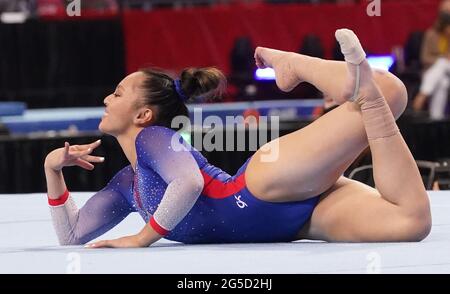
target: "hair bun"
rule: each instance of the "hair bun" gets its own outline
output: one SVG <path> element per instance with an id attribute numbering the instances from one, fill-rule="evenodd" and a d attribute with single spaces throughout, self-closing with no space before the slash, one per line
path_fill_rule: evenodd
<path id="1" fill-rule="evenodd" d="M 212 99 L 216 98 L 220 98 L 224 92 L 226 88 L 226 79 L 224 75 L 221 71 L 216 68 L 212 67 L 206 68 L 188 68 L 182 71 L 180 78 L 181 84 L 180 88 L 182 92 L 187 99 L 200 97 L 204 100 Z"/>

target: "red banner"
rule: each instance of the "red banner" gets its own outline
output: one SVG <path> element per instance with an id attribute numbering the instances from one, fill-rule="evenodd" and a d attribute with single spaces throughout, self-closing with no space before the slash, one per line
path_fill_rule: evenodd
<path id="1" fill-rule="evenodd" d="M 438 0 L 418 0 L 388 2 L 381 1 L 381 16 L 367 16 L 367 6 L 371 1 L 363 1 L 359 4 L 345 5 L 326 4 L 318 5 L 292 4 L 275 5 L 265 4 L 221 6 L 174 10 L 156 10 L 148 12 L 136 11 L 124 11 L 123 20 L 126 51 L 127 71 L 131 72 L 145 66 L 154 66 L 176 70 L 191 66 L 216 66 L 227 73 L 229 72 L 229 56 L 235 39 L 240 36 L 249 36 L 255 46 L 264 46 L 293 51 L 297 51 L 305 34 L 316 34 L 321 38 L 328 58 L 335 44 L 334 33 L 336 29 L 345 27 L 354 30 L 360 38 L 367 52 L 378 54 L 390 53 L 393 46 L 403 45 L 411 32 L 426 29 L 432 25 L 437 15 Z"/>

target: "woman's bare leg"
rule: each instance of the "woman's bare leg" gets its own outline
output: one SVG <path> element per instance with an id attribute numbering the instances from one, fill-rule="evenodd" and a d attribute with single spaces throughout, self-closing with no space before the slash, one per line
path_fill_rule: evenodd
<path id="1" fill-rule="evenodd" d="M 384 199 L 377 190 L 360 182 L 341 177 L 334 186 L 323 194 L 314 210 L 310 220 L 298 233 L 297 239 L 304 239 L 323 240 L 333 242 L 380 242 L 421 241 L 429 234 L 431 227 L 431 217 L 428 202 L 424 197 L 410 197 L 408 206 L 403 202 L 399 206 Z"/>
<path id="2" fill-rule="evenodd" d="M 279 157 L 274 162 L 266 162 L 262 159 L 266 153 L 259 149 L 250 161 L 246 171 L 246 180 L 250 190 L 259 198 L 269 201 L 279 202 L 306 199 L 317 195 L 329 189 L 358 156 L 368 145 L 368 141 L 361 114 L 358 105 L 347 102 L 302 129 L 281 137 L 267 144 L 270 146 L 279 146 Z M 351 95 L 354 87 L 355 78 L 351 73 L 352 68 L 345 62 L 329 61 L 303 55 L 262 48 L 258 48 L 255 55 L 257 64 L 271 66 L 275 69 L 278 86 L 287 91 L 293 88 L 302 81 L 306 81 L 314 85 L 325 94 L 341 102 Z M 407 99 L 407 94 L 402 82 L 388 72 L 374 71 L 374 82 L 379 86 L 395 117 L 399 117 L 406 107 Z"/>
<path id="3" fill-rule="evenodd" d="M 364 59 L 359 61 L 345 53 L 350 75 L 355 77 L 359 65 L 361 87 L 357 93 L 354 105 L 358 105 L 361 121 L 369 140 L 373 159 L 375 184 L 377 189 L 373 189 L 363 184 L 342 177 L 326 192 L 322 195 L 319 203 L 314 211 L 310 223 L 299 232 L 298 238 L 309 238 L 333 241 L 415 241 L 422 240 L 431 230 L 431 216 L 428 198 L 420 175 L 414 159 L 396 126 L 394 117 L 379 88 L 373 78 L 370 67 Z M 341 47 L 355 53 L 362 50 L 356 37 L 351 31 L 342 31 L 344 41 L 340 40 Z M 342 134 L 348 136 L 350 132 L 356 125 L 349 124 L 341 127 Z M 347 99 L 353 95 L 350 90 L 343 89 L 343 98 Z M 329 152 L 335 155 L 335 149 L 340 150 L 339 146 L 330 145 Z M 304 140 L 311 140 L 316 138 L 304 136 Z M 346 145 L 350 153 L 355 148 Z M 352 88 L 352 84 L 347 84 L 348 88 Z M 323 126 L 332 127 L 331 123 Z M 327 137 L 322 141 L 329 141 Z M 345 118 L 336 115 L 336 118 Z"/>

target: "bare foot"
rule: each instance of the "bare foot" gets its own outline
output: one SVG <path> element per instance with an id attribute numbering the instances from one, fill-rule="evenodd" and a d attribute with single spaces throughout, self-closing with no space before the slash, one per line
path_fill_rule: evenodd
<path id="1" fill-rule="evenodd" d="M 288 52 L 272 49 L 261 47 L 257 47 L 254 56 L 256 64 L 259 68 L 264 68 L 269 67 L 274 69 L 275 73 L 276 83 L 279 88 L 284 92 L 288 92 L 294 89 L 298 84 L 302 82 L 294 70 L 292 66 L 295 57 L 295 53 Z"/>

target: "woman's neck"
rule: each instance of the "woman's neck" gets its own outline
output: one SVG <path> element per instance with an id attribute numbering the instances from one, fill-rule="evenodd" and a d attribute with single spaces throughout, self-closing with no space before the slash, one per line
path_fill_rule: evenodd
<path id="1" fill-rule="evenodd" d="M 136 138 L 138 134 L 142 129 L 143 128 L 132 128 L 134 129 L 130 129 L 127 133 L 119 135 L 116 138 L 118 141 L 124 153 L 131 165 L 133 169 L 134 170 L 135 170 L 137 159 L 137 155 L 135 145 Z"/>

